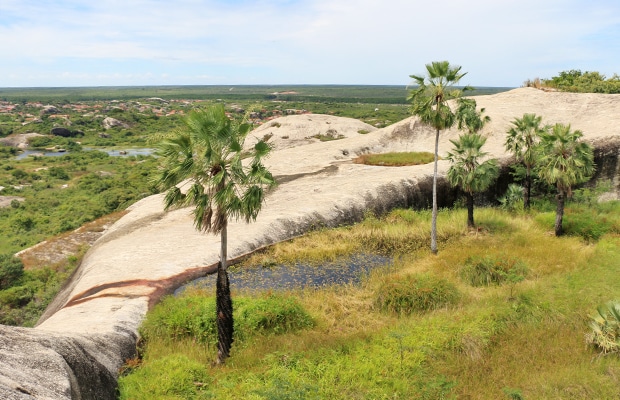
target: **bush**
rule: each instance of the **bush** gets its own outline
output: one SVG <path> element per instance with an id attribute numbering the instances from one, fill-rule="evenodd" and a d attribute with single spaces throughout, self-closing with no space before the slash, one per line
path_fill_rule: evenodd
<path id="1" fill-rule="evenodd" d="M 515 258 L 500 258 L 488 256 L 474 256 L 467 259 L 461 271 L 461 275 L 463 279 L 473 286 L 481 286 L 500 285 L 506 282 L 516 283 L 524 279 L 528 272 L 527 266 L 521 261 Z"/>
<path id="2" fill-rule="evenodd" d="M 249 335 L 254 332 L 265 334 L 282 334 L 312 327 L 314 323 L 312 319 L 295 298 L 279 295 L 270 295 L 265 297 L 259 298 L 238 306 L 237 315 L 238 324 L 237 330 L 239 334 Z"/>
<path id="3" fill-rule="evenodd" d="M 4 254 L 0 256 L 0 290 L 4 290 L 13 286 L 21 279 L 24 273 L 24 267 L 22 261 L 18 258 L 10 254 Z"/>
<path id="4" fill-rule="evenodd" d="M 408 315 L 415 312 L 424 312 L 452 305 L 457 303 L 461 297 L 457 288 L 449 281 L 425 274 L 426 275 L 409 275 L 402 277 L 398 276 L 390 277 L 379 287 L 375 303 L 381 310 Z"/>
<path id="5" fill-rule="evenodd" d="M 197 397 L 201 389 L 207 388 L 211 380 L 207 372 L 206 366 L 183 355 L 169 355 L 140 366 L 134 373 L 119 379 L 119 386 L 122 394 L 120 399 L 192 399 Z"/>
<path id="6" fill-rule="evenodd" d="M 591 332 L 586 335 L 586 342 L 591 345 L 601 350 L 603 354 L 614 353 L 620 353 L 620 302 L 616 301 L 599 307 L 597 315 L 593 317 L 590 323 Z"/>
<path id="7" fill-rule="evenodd" d="M 34 285 L 28 285 L 26 286 L 15 286 L 2 291 L 0 291 L 0 306 L 7 306 L 11 308 L 16 308 L 23 307 L 29 303 L 33 299 L 34 295 Z"/>
<path id="8" fill-rule="evenodd" d="M 516 212 L 523 211 L 524 207 L 523 200 L 523 189 L 520 185 L 514 184 L 510 184 L 507 189 L 503 197 L 502 196 L 499 200 L 502 208 L 510 212 Z"/>
<path id="9" fill-rule="evenodd" d="M 217 341 L 215 298 L 195 295 L 179 297 L 169 297 L 165 299 L 151 311 L 140 329 L 141 335 L 147 340 L 154 337 L 180 339 L 186 337 L 192 337 L 201 342 L 215 345 Z M 280 295 L 269 295 L 264 297 L 256 298 L 237 297 L 233 299 L 235 334 L 235 340 L 242 340 L 256 334 L 282 334 L 314 326 L 314 321 L 294 298 Z"/>

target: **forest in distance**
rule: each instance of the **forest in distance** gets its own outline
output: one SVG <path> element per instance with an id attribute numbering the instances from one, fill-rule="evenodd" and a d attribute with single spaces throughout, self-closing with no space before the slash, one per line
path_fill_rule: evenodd
<path id="1" fill-rule="evenodd" d="M 36 101 L 59 101 L 66 102 L 108 100 L 114 99 L 125 100 L 149 97 L 160 97 L 168 99 L 211 100 L 219 99 L 231 101 L 250 100 L 313 101 L 318 102 L 327 101 L 394 104 L 406 104 L 406 99 L 411 88 L 405 85 L 200 85 L 172 86 L 113 86 L 91 87 L 43 87 L 21 88 L 0 88 L 0 100 L 13 102 Z M 510 87 L 475 87 L 469 95 L 485 95 L 498 93 L 514 89 Z"/>

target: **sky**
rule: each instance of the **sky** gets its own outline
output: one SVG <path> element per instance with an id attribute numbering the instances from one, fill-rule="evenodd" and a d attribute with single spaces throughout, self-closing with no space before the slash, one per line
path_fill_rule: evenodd
<path id="1" fill-rule="evenodd" d="M 92 86 L 294 84 L 409 85 L 411 74 L 425 74 L 425 63 L 446 60 L 468 73 L 460 83 L 475 86 L 520 87 L 526 79 L 549 78 L 568 70 L 597 71 L 609 77 L 620 72 L 620 0 L 456 0 L 433 1 L 405 0 L 46 0 L 0 0 L 0 87 L 49 87 Z"/>

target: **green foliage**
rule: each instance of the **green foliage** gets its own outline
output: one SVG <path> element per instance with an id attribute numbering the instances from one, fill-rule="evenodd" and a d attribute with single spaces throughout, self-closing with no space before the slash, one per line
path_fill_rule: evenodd
<path id="1" fill-rule="evenodd" d="M 217 344 L 217 332 L 215 302 L 215 298 L 197 295 L 186 295 L 178 298 L 172 297 L 166 298 L 152 310 L 140 329 L 141 335 L 147 340 L 157 337 L 162 338 L 178 339 L 188 337 L 194 338 L 199 342 L 213 345 Z M 236 297 L 234 301 L 234 321 L 237 340 L 242 341 L 258 334 L 267 335 L 276 335 L 293 332 L 311 327 L 315 324 L 309 315 L 293 297 L 278 295 L 269 295 L 262 297 L 254 298 Z"/>
<path id="2" fill-rule="evenodd" d="M 238 321 L 238 332 L 244 332 L 247 337 L 250 333 L 268 334 L 283 334 L 313 327 L 315 322 L 294 297 L 290 296 L 274 295 L 268 295 L 268 296 L 257 298 L 247 305 L 238 307 L 236 318 Z"/>
<path id="3" fill-rule="evenodd" d="M 161 168 L 153 182 L 155 186 L 166 192 L 165 201 L 165 209 L 181 206 L 194 206 L 194 224 L 197 229 L 217 234 L 221 232 L 229 219 L 241 219 L 247 222 L 255 220 L 262 206 L 266 190 L 275 185 L 275 180 L 261 161 L 269 154 L 270 146 L 261 140 L 256 143 L 250 154 L 243 151 L 243 143 L 253 126 L 246 121 L 232 121 L 228 117 L 223 106 L 215 105 L 205 110 L 192 112 L 185 121 L 186 129 L 159 143 L 158 154 L 161 158 Z M 186 193 L 181 192 L 177 185 L 191 177 L 193 184 Z M 246 164 L 242 163 L 243 159 L 248 157 L 252 160 Z"/>
<path id="4" fill-rule="evenodd" d="M 200 394 L 208 394 L 208 390 L 212 380 L 208 373 L 205 365 L 180 354 L 173 354 L 145 364 L 135 370 L 133 374 L 119 378 L 120 399 L 133 400 L 149 400 L 154 399 L 179 400 L 204 398 Z"/>
<path id="5" fill-rule="evenodd" d="M 411 75 L 416 88 L 411 91 L 408 101 L 412 104 L 411 110 L 412 114 L 419 117 L 422 122 L 438 130 L 443 130 L 449 128 L 455 123 L 456 119 L 455 114 L 450 107 L 448 103 L 449 100 L 457 99 L 461 97 L 463 90 L 455 87 L 466 73 L 460 73 L 461 67 L 452 65 L 447 61 L 437 61 L 426 65 L 427 75 Z M 471 89 L 468 86 L 465 90 Z"/>
<path id="6" fill-rule="evenodd" d="M 64 264 L 58 265 L 53 268 L 49 267 L 25 271 L 20 280 L 12 287 L 8 289 L 0 291 L 0 324 L 19 326 L 33 326 L 51 301 L 58 292 L 78 263 L 78 258 L 74 257 Z"/>
<path id="7" fill-rule="evenodd" d="M 505 193 L 499 200 L 502 208 L 508 211 L 513 212 L 518 212 L 523 211 L 524 207 L 523 202 L 523 188 L 519 185 L 510 183 Z"/>
<path id="8" fill-rule="evenodd" d="M 402 166 L 428 164 L 433 161 L 434 157 L 433 153 L 425 152 L 396 152 L 394 153 L 368 154 L 362 155 L 355 159 L 354 162 L 367 165 L 390 166 Z"/>
<path id="9" fill-rule="evenodd" d="M 521 390 L 513 388 L 503 388 L 502 390 L 510 400 L 525 400 L 525 398 L 522 394 Z"/>
<path id="10" fill-rule="evenodd" d="M 0 291 L 11 287 L 18 283 L 22 277 L 24 273 L 24 267 L 22 261 L 18 258 L 10 254 L 0 254 Z"/>
<path id="11" fill-rule="evenodd" d="M 379 308 L 383 310 L 403 315 L 430 311 L 456 304 L 459 300 L 461 296 L 455 285 L 444 279 L 438 278 L 430 274 L 418 275 L 410 274 L 412 275 L 387 277 L 376 291 L 375 300 L 375 305 Z"/>
<path id="12" fill-rule="evenodd" d="M 468 258 L 465 262 L 461 270 L 461 275 L 464 280 L 473 286 L 481 286 L 500 285 L 504 283 L 517 283 L 525 278 L 528 273 L 528 269 L 524 262 L 518 259 L 510 257 L 482 256 L 474 256 Z"/>
<path id="13" fill-rule="evenodd" d="M 0 168 L 0 185 L 7 187 L 2 194 L 17 195 L 25 200 L 9 208 L 0 209 L 0 252 L 15 252 L 62 232 L 76 228 L 101 216 L 124 208 L 136 201 L 155 192 L 149 182 L 149 178 L 154 172 L 156 161 L 154 157 L 109 157 L 106 152 L 93 151 L 71 153 L 60 157 L 44 157 L 37 159 L 30 158 L 12 162 L 9 168 Z M 22 186 L 21 191 L 9 185 Z"/>
<path id="14" fill-rule="evenodd" d="M 594 71 L 569 70 L 560 72 L 558 76 L 555 76 L 549 79 L 543 80 L 543 85 L 567 92 L 590 93 L 620 93 L 620 77 L 616 73 L 610 78 L 606 78 L 604 74 Z"/>
<path id="15" fill-rule="evenodd" d="M 604 354 L 615 353 L 620 353 L 620 302 L 616 301 L 612 301 L 603 306 L 599 306 L 597 310 L 597 315 L 593 316 L 590 322 L 590 327 L 592 331 L 586 335 L 586 342 L 598 349 Z"/>
<path id="16" fill-rule="evenodd" d="M 447 174 L 447 178 L 451 185 L 460 187 L 465 192 L 471 194 L 486 190 L 494 181 L 497 177 L 499 173 L 499 167 L 496 159 L 485 159 L 488 153 L 481 150 L 486 142 L 486 138 L 476 133 L 469 133 L 461 135 L 457 140 L 450 140 L 454 147 L 448 154 L 447 159 L 452 163 Z"/>

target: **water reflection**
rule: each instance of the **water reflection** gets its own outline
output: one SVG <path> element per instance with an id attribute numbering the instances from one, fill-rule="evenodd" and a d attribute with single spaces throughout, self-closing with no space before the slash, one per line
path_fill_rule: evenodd
<path id="1" fill-rule="evenodd" d="M 229 269 L 229 277 L 232 290 L 246 291 L 285 290 L 342 284 L 357 283 L 373 269 L 391 264 L 392 258 L 374 254 L 358 254 L 340 260 L 314 265 L 299 263 L 292 265 L 279 265 L 271 267 L 255 267 L 239 268 L 234 266 Z M 193 281 L 181 287 L 175 291 L 175 296 L 188 288 L 203 288 L 215 290 L 215 274 L 213 274 Z"/>

